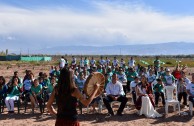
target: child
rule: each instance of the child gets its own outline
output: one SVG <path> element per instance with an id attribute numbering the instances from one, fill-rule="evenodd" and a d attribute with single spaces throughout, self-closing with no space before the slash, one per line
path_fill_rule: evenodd
<path id="1" fill-rule="evenodd" d="M 162 103 L 164 107 L 165 103 L 164 94 L 163 88 L 164 90 L 164 86 L 161 79 L 157 79 L 157 83 L 154 87 L 153 90 L 154 88 L 155 100 L 155 106 L 158 106 L 158 101 L 160 95 L 162 98 Z"/>
<path id="2" fill-rule="evenodd" d="M 180 78 L 177 83 L 177 87 L 178 97 L 179 102 L 181 102 L 183 96 L 183 104 L 186 108 L 187 102 L 187 95 L 186 88 L 186 84 L 183 80 L 183 78 Z"/>
<path id="3" fill-rule="evenodd" d="M 20 94 L 22 91 L 22 83 L 21 83 L 19 78 L 18 77 L 14 77 L 12 80 L 11 84 L 8 88 L 8 94 L 6 98 L 5 97 L 5 102 L 6 106 L 8 109 L 8 113 L 10 114 L 14 114 L 14 101 L 19 99 Z"/>
<path id="4" fill-rule="evenodd" d="M 41 99 L 42 90 L 42 86 L 43 85 L 39 84 L 39 80 L 37 79 L 35 79 L 33 84 L 31 88 L 31 92 L 30 97 L 32 108 L 32 113 L 34 113 L 34 107 L 36 106 L 37 108 L 38 104 L 38 103 Z"/>

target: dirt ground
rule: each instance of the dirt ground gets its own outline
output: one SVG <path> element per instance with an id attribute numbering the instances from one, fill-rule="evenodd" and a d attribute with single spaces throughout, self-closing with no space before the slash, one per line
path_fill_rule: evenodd
<path id="1" fill-rule="evenodd" d="M 84 108 L 83 112 L 85 112 L 83 114 L 79 114 L 79 118 L 81 126 L 98 126 L 102 125 L 107 126 L 135 126 L 133 125 L 140 126 L 148 126 L 152 125 L 161 126 L 190 126 L 194 125 L 194 120 L 193 116 L 191 116 L 190 117 L 188 108 L 185 108 L 181 107 L 181 113 L 184 112 L 188 113 L 188 115 L 178 115 L 178 112 L 173 112 L 173 108 L 169 106 L 169 113 L 170 114 L 166 115 L 165 114 L 164 107 L 160 106 L 156 109 L 159 113 L 164 115 L 163 117 L 153 119 L 142 116 L 137 115 L 136 112 L 137 112 L 132 104 L 131 105 L 130 95 L 128 95 L 129 99 L 129 100 L 125 109 L 124 112 L 123 116 L 113 116 L 109 118 L 105 118 L 107 112 L 108 111 L 104 108 L 101 114 L 96 113 L 96 114 L 89 113 L 89 114 L 86 113 L 86 109 Z M 30 110 L 30 105 L 29 105 L 26 113 L 24 113 L 23 106 L 21 106 L 21 109 L 20 114 L 17 114 L 17 109 L 15 106 L 16 114 L 12 115 L 8 115 L 7 113 L 7 109 L 5 107 L 4 112 L 5 113 L 0 114 L 0 126 L 53 126 L 55 123 L 55 117 L 52 116 L 45 112 L 44 114 L 40 114 L 40 112 L 38 108 L 37 107 L 34 114 L 30 114 L 31 108 Z M 7 66 L 0 65 L 0 76 L 4 76 L 8 82 L 9 79 L 11 75 L 12 76 L 14 71 L 18 70 L 20 78 L 21 77 L 23 77 L 26 69 L 31 69 L 37 78 L 39 72 L 42 71 L 48 73 L 49 73 L 50 66 L 32 66 L 26 65 L 18 66 L 14 64 L 12 64 L 11 68 L 7 68 Z M 194 70 L 194 68 L 190 68 L 187 73 L 192 73 Z M 117 107 L 118 106 L 114 106 L 114 109 L 116 113 Z M 189 78 L 191 77 L 188 74 Z"/>

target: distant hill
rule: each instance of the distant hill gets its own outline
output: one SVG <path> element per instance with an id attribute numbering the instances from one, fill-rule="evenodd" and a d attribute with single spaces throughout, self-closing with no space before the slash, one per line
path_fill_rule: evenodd
<path id="1" fill-rule="evenodd" d="M 82 55 L 121 55 L 119 54 L 124 55 L 185 55 L 194 54 L 194 43 L 176 42 L 168 42 L 170 43 L 153 44 L 125 45 L 107 46 L 103 46 L 103 45 L 99 47 L 93 46 L 83 46 L 79 45 L 75 46 L 59 46 L 48 48 L 43 48 L 39 50 L 30 50 L 30 54 L 50 54 L 55 55 L 62 54 L 60 55 L 69 54 L 77 55 L 75 54 Z M 19 49 L 18 52 L 13 52 L 15 53 L 19 53 Z"/>

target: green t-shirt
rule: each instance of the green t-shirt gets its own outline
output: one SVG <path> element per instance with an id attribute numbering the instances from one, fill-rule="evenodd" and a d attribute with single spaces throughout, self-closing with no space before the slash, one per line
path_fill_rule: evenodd
<path id="1" fill-rule="evenodd" d="M 35 93 L 36 94 L 38 94 L 42 89 L 42 85 L 40 83 L 36 88 L 34 85 L 31 87 L 31 91 Z"/>
<path id="2" fill-rule="evenodd" d="M 10 94 L 8 94 L 9 97 L 14 96 L 19 96 L 20 94 L 20 92 L 18 88 L 19 87 L 21 88 L 23 85 L 21 82 L 19 85 L 18 83 L 18 86 L 13 86 L 13 88 Z"/>
<path id="3" fill-rule="evenodd" d="M 160 67 L 160 65 L 161 61 L 159 60 L 155 60 L 154 63 L 155 68 L 156 67 Z"/>
<path id="4" fill-rule="evenodd" d="M 139 75 L 136 73 L 138 72 L 128 72 L 126 73 L 127 77 L 127 81 L 133 81 L 135 76 Z"/>
<path id="5" fill-rule="evenodd" d="M 55 71 L 51 72 L 54 74 L 52 75 L 59 76 L 60 75 L 60 71 L 53 70 Z"/>
<path id="6" fill-rule="evenodd" d="M 162 85 L 157 83 L 154 87 L 154 92 L 163 92 L 163 86 Z M 155 90 L 158 89 L 157 91 Z"/>
<path id="7" fill-rule="evenodd" d="M 53 93 L 52 92 L 54 88 L 54 86 L 50 83 L 48 86 L 47 92 L 49 93 Z M 54 85 L 56 85 L 55 83 Z"/>
<path id="8" fill-rule="evenodd" d="M 48 79 L 44 79 L 44 81 L 43 81 L 45 86 L 47 87 L 50 83 L 50 80 Z"/>

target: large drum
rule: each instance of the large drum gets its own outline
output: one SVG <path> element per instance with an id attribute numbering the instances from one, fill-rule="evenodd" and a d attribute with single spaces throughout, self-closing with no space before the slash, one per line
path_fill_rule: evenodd
<path id="1" fill-rule="evenodd" d="M 86 81 L 84 87 L 84 92 L 87 93 L 85 94 L 89 96 L 93 93 L 94 89 L 94 85 L 97 83 L 101 85 L 100 86 L 96 94 L 96 97 L 103 93 L 104 91 L 105 79 L 104 75 L 98 72 L 94 72 L 90 75 L 89 76 Z"/>

